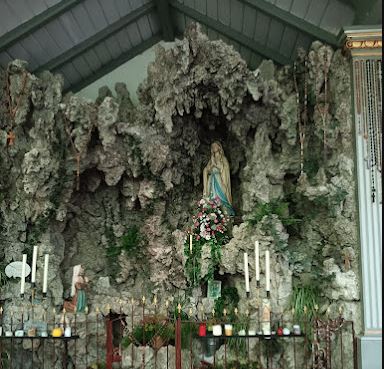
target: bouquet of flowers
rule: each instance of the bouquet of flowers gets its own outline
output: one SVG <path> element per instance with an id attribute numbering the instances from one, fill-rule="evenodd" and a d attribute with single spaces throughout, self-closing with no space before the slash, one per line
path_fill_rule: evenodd
<path id="1" fill-rule="evenodd" d="M 228 227 L 229 219 L 221 208 L 220 199 L 216 197 L 212 199 L 202 198 L 198 203 L 197 213 L 192 218 L 192 225 L 187 229 L 184 246 L 184 253 L 187 258 L 185 267 L 187 276 L 191 285 L 194 286 L 198 285 L 201 279 L 201 253 L 204 245 L 210 245 L 210 262 L 208 268 L 208 272 L 204 279 L 209 280 L 213 279 L 215 267 L 219 264 L 221 256 L 221 248 L 228 240 Z M 192 248 L 189 240 L 192 234 Z"/>

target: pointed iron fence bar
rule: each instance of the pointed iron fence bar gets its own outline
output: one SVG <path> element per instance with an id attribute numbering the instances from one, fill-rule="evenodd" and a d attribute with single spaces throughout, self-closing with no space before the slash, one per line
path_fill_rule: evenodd
<path id="1" fill-rule="evenodd" d="M 143 323 L 143 342 L 142 359 L 142 368 L 144 369 L 145 367 L 145 355 L 146 341 L 145 332 L 146 328 L 145 315 L 145 301 L 143 297 L 142 319 Z"/>
<path id="2" fill-rule="evenodd" d="M 181 369 L 182 365 L 181 356 L 181 312 L 179 309 L 179 311 L 176 323 L 175 336 L 175 340 L 176 360 L 176 369 Z"/>
<path id="3" fill-rule="evenodd" d="M 96 314 L 96 361 L 98 367 L 100 363 L 99 352 L 99 312 L 97 309 Z"/>
<path id="4" fill-rule="evenodd" d="M 134 302 L 135 301 L 131 300 L 131 333 L 133 337 L 134 323 Z M 133 340 L 132 338 L 131 349 L 131 368 L 133 369 L 134 367 L 134 347 Z"/>
<path id="5" fill-rule="evenodd" d="M 343 351 L 343 331 L 341 328 L 340 335 L 340 349 L 341 353 L 340 351 L 341 357 L 341 369 L 344 369 Z"/>

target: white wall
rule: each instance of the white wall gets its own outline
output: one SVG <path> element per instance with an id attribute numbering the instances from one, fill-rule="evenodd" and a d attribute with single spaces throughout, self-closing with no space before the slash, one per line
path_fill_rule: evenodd
<path id="1" fill-rule="evenodd" d="M 155 48 L 157 45 L 161 45 L 166 48 L 171 48 L 174 44 L 173 42 L 167 43 L 162 41 L 130 60 L 98 80 L 94 82 L 78 92 L 78 95 L 94 100 L 97 98 L 99 88 L 106 85 L 114 92 L 114 87 L 116 82 L 125 82 L 130 93 L 131 98 L 134 103 L 138 102 L 136 91 L 139 85 L 146 77 L 148 64 L 155 60 Z"/>

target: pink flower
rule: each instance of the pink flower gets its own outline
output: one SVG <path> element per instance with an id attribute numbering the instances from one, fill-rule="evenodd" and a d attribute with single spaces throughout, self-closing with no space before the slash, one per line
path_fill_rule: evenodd
<path id="1" fill-rule="evenodd" d="M 200 239 L 200 235 L 196 235 L 196 240 L 199 240 Z"/>
<path id="2" fill-rule="evenodd" d="M 216 219 L 215 218 L 214 223 L 218 224 L 216 223 L 218 223 L 220 222 Z"/>

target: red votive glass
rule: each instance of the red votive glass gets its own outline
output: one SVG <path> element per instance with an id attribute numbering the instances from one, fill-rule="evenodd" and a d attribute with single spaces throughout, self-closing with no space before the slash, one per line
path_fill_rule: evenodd
<path id="1" fill-rule="evenodd" d="M 199 336 L 203 337 L 206 336 L 206 325 L 205 323 L 201 323 L 199 326 Z"/>

